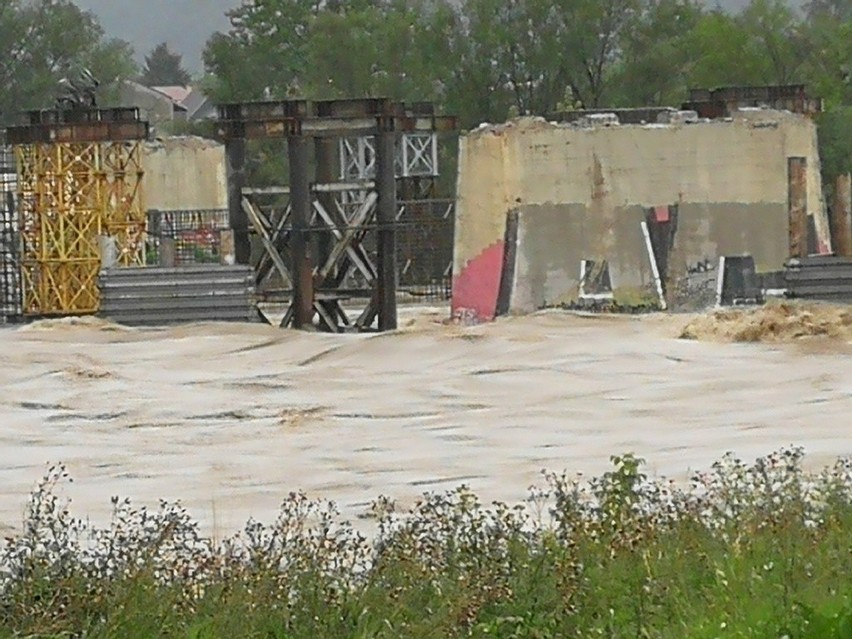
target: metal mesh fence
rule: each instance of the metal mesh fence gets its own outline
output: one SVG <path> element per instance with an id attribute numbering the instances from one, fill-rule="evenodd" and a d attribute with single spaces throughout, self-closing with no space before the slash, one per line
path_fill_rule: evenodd
<path id="1" fill-rule="evenodd" d="M 397 240 L 398 290 L 402 298 L 424 301 L 445 301 L 450 298 L 454 223 L 453 200 L 414 200 L 400 202 L 397 218 Z M 220 232 L 229 228 L 228 212 L 223 210 L 151 211 L 148 215 L 148 231 L 147 264 L 160 264 L 162 239 L 167 238 L 174 242 L 175 266 L 218 262 L 220 258 Z M 375 233 L 371 231 L 364 234 L 363 247 L 372 259 L 376 260 Z M 362 288 L 367 285 L 356 271 L 344 285 L 351 288 Z M 375 229 L 374 222 L 364 225 L 364 229 Z"/>
<path id="2" fill-rule="evenodd" d="M 16 198 L 17 180 L 14 154 L 11 148 L 2 144 L 0 139 L 0 323 L 20 317 L 22 313 L 21 290 L 21 273 L 19 255 L 20 237 L 16 212 Z"/>
<path id="3" fill-rule="evenodd" d="M 451 279 L 454 233 L 454 208 L 452 200 L 418 200 L 400 202 L 398 217 L 397 249 L 398 289 L 401 294 L 429 301 L 447 301 L 451 296 Z"/>
<path id="4" fill-rule="evenodd" d="M 442 302 L 451 299 L 451 279 L 454 232 L 454 202 L 450 200 L 399 200 L 396 222 L 397 264 L 397 290 L 400 301 L 415 301 Z M 376 222 L 373 218 L 373 222 L 357 227 L 366 230 L 360 243 L 374 264 L 378 264 Z M 344 282 L 344 286 L 354 289 L 362 289 L 368 286 L 361 272 L 354 270 Z M 353 226 L 338 226 L 337 230 L 343 232 Z M 352 201 L 343 207 L 353 206 Z M 318 228 L 323 233 L 321 224 Z"/>
<path id="5" fill-rule="evenodd" d="M 191 264 L 218 263 L 220 259 L 220 232 L 229 228 L 228 210 L 177 210 L 169 211 L 153 210 L 148 212 L 148 241 L 146 261 L 150 264 L 158 264 L 161 258 L 162 246 L 162 238 L 168 238 L 174 242 L 174 266 Z"/>

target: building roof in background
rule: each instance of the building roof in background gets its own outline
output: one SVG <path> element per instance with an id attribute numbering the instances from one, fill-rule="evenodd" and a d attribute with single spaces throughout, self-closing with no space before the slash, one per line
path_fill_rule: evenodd
<path id="1" fill-rule="evenodd" d="M 173 86 L 156 86 L 150 87 L 154 90 L 162 93 L 177 103 L 183 103 L 192 90 L 191 87 L 188 87 L 175 85 Z"/>
<path id="2" fill-rule="evenodd" d="M 202 112 L 210 103 L 209 98 L 200 87 L 186 86 L 156 86 L 152 87 L 144 87 L 149 91 L 157 94 L 166 99 L 170 100 L 178 110 L 186 112 L 189 119 L 192 119 L 201 113 L 201 117 L 205 117 Z"/>
<path id="3" fill-rule="evenodd" d="M 209 98 L 200 87 L 191 87 L 189 94 L 186 97 L 181 103 L 187 110 L 188 115 L 191 119 L 196 117 L 210 102 Z"/>
<path id="4" fill-rule="evenodd" d="M 174 107 L 177 111 L 186 111 L 185 107 L 171 98 L 171 97 L 160 91 L 130 79 L 126 79 L 122 81 L 124 90 L 132 91 L 138 95 L 144 95 L 163 102 L 171 102 Z"/>

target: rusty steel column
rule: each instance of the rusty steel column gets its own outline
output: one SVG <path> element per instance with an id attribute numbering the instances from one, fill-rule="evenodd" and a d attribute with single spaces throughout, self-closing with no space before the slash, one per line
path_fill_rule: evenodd
<path id="1" fill-rule="evenodd" d="M 315 158 L 316 180 L 318 184 L 329 184 L 338 181 L 337 168 L 337 155 L 336 148 L 338 139 L 334 138 L 321 138 L 315 138 Z M 333 245 L 333 239 L 330 231 L 319 234 L 317 241 L 317 264 L 323 264 L 327 259 Z M 320 192 L 316 196 L 319 203 L 333 219 L 337 219 L 336 204 L 336 194 L 329 192 Z M 322 229 L 322 222 L 317 223 Z"/>
<path id="2" fill-rule="evenodd" d="M 396 296 L 397 282 L 396 259 L 396 223 L 397 205 L 395 167 L 395 138 L 393 118 L 379 117 L 378 122 L 378 134 L 375 141 L 376 151 L 376 185 L 378 197 L 377 208 L 378 236 L 378 325 L 380 332 L 397 329 L 397 311 Z"/>
<path id="3" fill-rule="evenodd" d="M 848 174 L 837 176 L 832 213 L 831 225 L 832 243 L 835 255 L 845 257 L 852 257 L 852 221 L 850 217 L 852 213 L 852 174 Z"/>
<path id="4" fill-rule="evenodd" d="M 249 232 L 249 219 L 242 206 L 242 193 L 246 180 L 245 168 L 246 150 L 246 139 L 234 137 L 226 140 L 226 157 L 229 218 L 229 225 L 234 233 L 234 255 L 236 263 L 246 265 L 250 263 L 251 251 Z"/>
<path id="5" fill-rule="evenodd" d="M 312 324 L 314 295 L 313 288 L 311 258 L 309 248 L 309 226 L 311 211 L 309 164 L 307 138 L 300 135 L 288 136 L 288 150 L 290 177 L 290 197 L 292 228 L 291 252 L 293 263 L 293 302 L 294 307 L 293 324 L 296 329 L 304 328 Z"/>
<path id="6" fill-rule="evenodd" d="M 805 157 L 789 157 L 788 162 L 788 207 L 789 229 L 789 257 L 794 258 L 806 257 L 808 253 L 808 225 L 807 202 L 807 162 Z"/>

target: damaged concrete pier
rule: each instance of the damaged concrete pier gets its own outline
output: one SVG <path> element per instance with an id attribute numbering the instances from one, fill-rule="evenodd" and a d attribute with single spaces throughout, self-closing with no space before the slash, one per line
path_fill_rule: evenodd
<path id="1" fill-rule="evenodd" d="M 681 280 L 697 269 L 716 264 L 720 255 L 752 255 L 759 272 L 781 270 L 794 245 L 814 254 L 831 251 L 829 226 L 822 196 L 816 125 L 807 117 L 787 112 L 744 108 L 721 120 L 698 119 L 693 112 L 666 114 L 665 123 L 620 125 L 617 116 L 596 115 L 567 123 L 548 122 L 539 118 L 522 118 L 503 125 L 483 126 L 463 137 L 460 148 L 454 268 L 453 312 L 457 316 L 486 320 L 495 317 L 502 284 L 502 305 L 510 312 L 529 312 L 546 306 L 576 301 L 580 289 L 581 263 L 607 261 L 615 300 L 626 305 L 656 299 L 658 288 L 671 303 Z M 795 176 L 789 174 L 791 157 L 804 171 L 794 194 L 791 190 Z M 507 229 L 509 217 L 517 221 Z"/>

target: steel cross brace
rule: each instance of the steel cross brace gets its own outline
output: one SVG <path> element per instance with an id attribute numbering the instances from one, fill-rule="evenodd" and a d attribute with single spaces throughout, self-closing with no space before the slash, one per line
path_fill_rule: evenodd
<path id="1" fill-rule="evenodd" d="M 366 281 L 374 291 L 378 271 L 361 243 L 375 214 L 378 196 L 375 192 L 371 192 L 349 220 L 345 221 L 345 226 L 341 227 L 334 218 L 319 202 L 315 201 L 312 206 L 319 217 L 326 225 L 337 242 L 333 247 L 323 265 L 314 270 L 315 288 L 338 289 L 352 271 L 357 270 L 363 275 Z M 320 318 L 329 330 L 339 331 L 341 326 L 348 326 L 352 325 L 341 304 L 339 296 L 325 299 L 318 298 L 315 302 L 315 307 Z M 369 326 L 375 318 L 377 300 L 374 294 L 355 323 L 358 328 Z M 341 205 L 337 201 L 336 206 L 339 219 L 345 220 L 345 216 Z"/>
<path id="2" fill-rule="evenodd" d="M 272 231 L 269 237 L 271 243 L 281 257 L 287 249 L 291 234 L 290 230 L 286 226 L 291 214 L 291 207 L 288 205 L 284 210 L 281 216 L 272 229 L 272 225 L 259 209 L 257 209 L 258 214 L 262 216 L 262 222 L 265 222 L 265 227 Z M 276 267 L 274 261 L 267 250 L 260 258 L 257 268 L 257 286 L 262 286 L 269 278 Z M 285 286 L 292 286 L 292 281 L 289 276 L 284 282 Z M 288 275 L 290 275 L 289 268 Z"/>
<path id="3" fill-rule="evenodd" d="M 265 250 L 265 257 L 271 261 L 282 277 L 286 285 L 290 285 L 292 281 L 291 273 L 284 262 L 275 242 L 284 234 L 284 223 L 289 214 L 286 210 L 270 238 L 269 231 L 271 224 L 264 214 L 247 198 L 243 198 L 242 203 L 243 208 L 261 240 Z M 257 275 L 260 277 L 260 266 Z"/>
<path id="4" fill-rule="evenodd" d="M 375 267 L 359 242 L 364 237 L 364 228 L 375 214 L 378 197 L 375 192 L 371 192 L 346 225 L 345 231 L 341 231 L 338 225 L 329 213 L 318 201 L 314 201 L 314 209 L 319 216 L 328 226 L 337 242 L 331 251 L 324 265 L 317 273 L 320 284 L 324 282 L 334 267 L 341 259 L 345 253 L 350 263 L 359 269 L 369 283 L 377 277 Z M 342 207 L 337 203 L 338 214 L 342 219 L 343 215 Z"/>
<path id="5" fill-rule="evenodd" d="M 313 275 L 316 288 L 334 289 L 339 288 L 348 276 L 357 269 L 372 288 L 377 277 L 377 270 L 369 255 L 361 244 L 376 213 L 377 194 L 372 191 L 351 218 L 346 220 L 342 206 L 336 202 L 338 218 L 344 221 L 342 225 L 317 201 L 313 202 L 312 224 L 320 218 L 337 242 L 321 267 L 314 267 Z M 265 214 L 245 196 L 242 205 L 264 247 L 265 251 L 258 266 L 258 283 L 265 281 L 274 270 L 278 271 L 287 286 L 292 286 L 292 274 L 282 257 L 291 236 L 291 230 L 286 227 L 290 216 L 290 206 L 286 208 L 280 219 L 273 225 Z M 353 325 L 340 303 L 341 297 L 331 292 L 315 294 L 313 306 L 320 320 L 329 331 L 339 332 L 341 326 Z M 361 329 L 370 325 L 376 316 L 376 299 L 374 294 L 354 324 Z M 291 303 L 281 323 L 282 328 L 292 323 L 295 308 Z"/>

